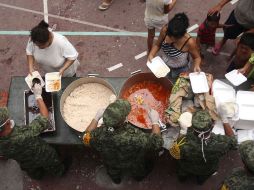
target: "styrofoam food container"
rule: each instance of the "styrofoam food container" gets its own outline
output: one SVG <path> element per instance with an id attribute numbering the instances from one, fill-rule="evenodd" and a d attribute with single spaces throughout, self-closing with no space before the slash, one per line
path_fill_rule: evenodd
<path id="1" fill-rule="evenodd" d="M 204 72 L 199 72 L 201 73 L 195 72 L 191 73 L 189 75 L 192 89 L 194 93 L 205 93 L 209 91 L 209 88 L 206 76 Z"/>
<path id="2" fill-rule="evenodd" d="M 59 72 L 52 72 L 50 73 L 46 73 L 45 78 L 46 86 L 45 84 L 46 88 L 46 92 L 55 92 L 60 90 L 61 88 L 61 75 L 60 77 Z"/>
<path id="3" fill-rule="evenodd" d="M 32 71 L 32 75 L 29 74 L 25 79 L 25 80 L 27 84 L 30 89 L 32 88 L 32 80 L 35 78 L 41 79 L 40 80 L 42 88 L 45 84 L 45 83 L 40 74 L 38 71 L 34 71 L 33 73 Z"/>
<path id="4" fill-rule="evenodd" d="M 249 120 L 254 121 L 254 92 L 248 91 L 238 91 L 236 97 L 236 102 L 239 106 L 239 118 L 242 120 Z"/>
<path id="5" fill-rule="evenodd" d="M 243 74 L 242 74 L 237 71 L 239 70 L 234 70 L 230 72 L 226 74 L 225 73 L 225 77 L 235 86 L 238 86 L 248 80 L 247 79 Z"/>
<path id="6" fill-rule="evenodd" d="M 231 85 L 227 84 L 224 82 L 218 79 L 215 79 L 213 82 L 212 87 L 213 91 L 218 88 L 221 89 L 233 89 L 233 87 Z"/>
<path id="7" fill-rule="evenodd" d="M 232 88 L 233 89 L 227 88 L 215 88 L 213 92 L 213 96 L 215 99 L 216 108 L 218 109 L 220 104 L 222 103 L 231 102 L 236 102 L 236 93 L 234 89 Z"/>
<path id="8" fill-rule="evenodd" d="M 153 62 L 147 62 L 147 64 L 148 68 L 152 71 L 157 78 L 165 77 L 170 71 L 170 69 L 165 63 L 159 56 L 157 56 L 151 60 Z"/>

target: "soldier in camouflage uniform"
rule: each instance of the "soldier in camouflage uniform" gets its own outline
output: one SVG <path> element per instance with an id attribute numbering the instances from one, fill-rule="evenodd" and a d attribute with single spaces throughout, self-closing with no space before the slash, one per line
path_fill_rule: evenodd
<path id="1" fill-rule="evenodd" d="M 39 137 L 40 133 L 49 127 L 48 116 L 48 111 L 41 96 L 41 86 L 36 84 L 33 90 L 36 98 L 37 104 L 39 105 L 41 116 L 38 116 L 32 123 L 27 126 L 18 126 L 14 124 L 14 121 L 10 120 L 10 117 L 7 108 L 3 107 L 0 108 L 0 154 L 9 159 L 14 159 L 19 163 L 22 170 L 26 171 L 31 178 L 38 179 L 42 178 L 44 174 L 48 173 L 56 176 L 60 176 L 65 172 L 65 167 L 59 159 L 58 155 L 55 150 Z"/>
<path id="2" fill-rule="evenodd" d="M 216 135 L 211 132 L 212 128 L 213 122 L 208 112 L 202 110 L 194 113 L 192 120 L 192 127 L 189 128 L 186 135 L 179 138 L 177 142 L 171 147 L 170 152 L 173 157 L 177 160 L 177 174 L 180 181 L 186 180 L 190 176 L 196 176 L 198 184 L 204 183 L 207 178 L 217 171 L 220 158 L 224 155 L 230 150 L 236 148 L 237 143 L 233 132 L 231 128 L 227 126 L 224 126 L 224 129 L 227 136 L 221 135 Z"/>
<path id="3" fill-rule="evenodd" d="M 110 176 L 114 183 L 120 183 L 123 175 L 128 175 L 139 181 L 149 174 L 153 167 L 155 158 L 158 154 L 158 150 L 162 147 L 163 141 L 160 133 L 160 129 L 158 124 L 159 114 L 155 110 L 151 110 L 149 114 L 151 120 L 153 124 L 152 127 L 152 133 L 144 133 L 141 129 L 137 128 L 130 123 L 125 121 L 131 109 L 131 105 L 128 101 L 119 99 L 107 107 L 105 111 L 101 110 L 98 111 L 96 116 L 88 127 L 83 137 L 84 143 L 99 152 L 102 158 L 108 174 Z M 103 116 L 103 125 L 97 129 L 98 120 Z"/>
<path id="4" fill-rule="evenodd" d="M 222 187 L 221 186 L 221 190 L 254 190 L 254 141 L 249 141 L 244 142 L 240 144 L 239 149 L 242 160 L 245 166 L 245 170 L 244 168 L 237 168 L 233 169 L 233 170 L 229 176 L 227 176 Z"/>

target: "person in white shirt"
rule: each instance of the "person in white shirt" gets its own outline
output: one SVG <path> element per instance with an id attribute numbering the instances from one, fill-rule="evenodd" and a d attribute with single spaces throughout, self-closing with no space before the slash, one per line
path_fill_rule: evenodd
<path id="1" fill-rule="evenodd" d="M 176 0 L 146 0 L 146 6 L 145 15 L 145 19 L 144 17 L 145 24 L 148 30 L 148 36 L 147 41 L 148 51 L 148 55 L 152 48 L 153 42 L 155 35 L 155 29 L 157 29 L 161 30 L 161 29 L 164 25 L 168 23 L 168 14 L 172 9 L 174 6 L 176 2 Z"/>
<path id="2" fill-rule="evenodd" d="M 66 77 L 71 77 L 76 76 L 77 69 L 80 64 L 77 59 L 78 53 L 72 44 L 68 40 L 65 36 L 54 32 L 49 31 L 49 26 L 43 19 L 38 25 L 31 30 L 30 38 L 27 45 L 26 50 L 27 60 L 29 68 L 29 72 L 31 75 L 34 70 L 34 62 L 38 63 L 44 70 L 46 72 L 59 72 L 60 75 Z"/>

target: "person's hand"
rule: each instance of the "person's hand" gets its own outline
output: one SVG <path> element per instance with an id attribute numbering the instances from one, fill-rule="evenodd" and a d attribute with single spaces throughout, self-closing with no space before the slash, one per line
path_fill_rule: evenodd
<path id="1" fill-rule="evenodd" d="M 151 63 L 153 58 L 154 58 L 152 54 L 151 56 L 151 52 L 148 56 L 148 58 L 147 62 L 150 63 Z"/>
<path id="2" fill-rule="evenodd" d="M 238 69 L 238 73 L 240 73 L 244 75 L 245 75 L 247 71 L 244 67 L 240 69 Z"/>
<path id="3" fill-rule="evenodd" d="M 196 72 L 200 73 L 201 71 L 200 66 L 194 66 L 194 72 Z"/>
<path id="4" fill-rule="evenodd" d="M 105 108 L 102 108 L 98 110 L 94 118 L 97 122 L 101 119 L 105 110 Z"/>
<path id="5" fill-rule="evenodd" d="M 41 97 L 42 91 L 42 86 L 37 83 L 35 83 L 33 88 L 32 89 L 35 96 L 36 100 L 38 99 L 42 99 L 42 95 Z"/>
<path id="6" fill-rule="evenodd" d="M 32 77 L 34 75 L 32 74 L 34 71 L 34 69 L 32 68 L 29 69 L 29 73 Z"/>
<path id="7" fill-rule="evenodd" d="M 235 26 L 233 24 L 229 25 L 224 24 L 223 27 L 224 28 L 229 28 Z"/>
<path id="8" fill-rule="evenodd" d="M 59 71 L 59 76 L 62 76 L 64 72 L 64 69 L 61 68 Z"/>
<path id="9" fill-rule="evenodd" d="M 215 6 L 210 9 L 209 8 L 208 15 L 212 15 L 217 12 L 219 13 L 221 11 L 222 7 L 219 5 L 217 5 Z"/>
<path id="10" fill-rule="evenodd" d="M 156 110 L 152 109 L 150 109 L 150 112 L 149 110 L 148 115 L 150 119 L 152 124 L 158 124 L 159 126 L 159 114 Z"/>

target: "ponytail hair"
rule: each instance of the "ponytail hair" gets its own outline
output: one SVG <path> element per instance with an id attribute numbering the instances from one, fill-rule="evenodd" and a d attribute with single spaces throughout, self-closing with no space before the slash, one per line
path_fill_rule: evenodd
<path id="1" fill-rule="evenodd" d="M 50 33 L 48 29 L 49 26 L 43 19 L 38 25 L 33 28 L 32 29 L 30 33 L 31 38 L 32 42 L 37 43 L 43 44 L 47 42 L 49 39 Z"/>
<path id="2" fill-rule="evenodd" d="M 181 38 L 187 31 L 188 26 L 189 28 L 189 20 L 186 14 L 184 13 L 178 13 L 170 20 L 168 24 L 167 35 L 169 36 L 173 36 L 175 38 Z"/>

